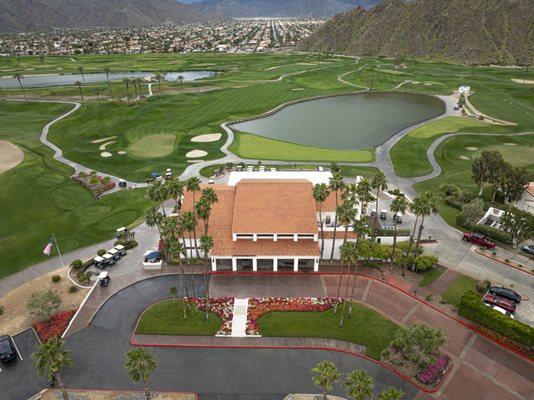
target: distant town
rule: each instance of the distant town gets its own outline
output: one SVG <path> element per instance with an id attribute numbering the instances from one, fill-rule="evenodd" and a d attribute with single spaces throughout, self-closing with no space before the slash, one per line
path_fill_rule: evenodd
<path id="1" fill-rule="evenodd" d="M 322 24 L 323 20 L 313 19 L 237 19 L 229 21 L 181 25 L 169 25 L 125 28 L 65 29 L 58 29 L 48 32 L 5 34 L 0 35 L 0 54 L 5 56 L 10 55 L 45 55 L 108 54 L 171 53 L 214 52 L 227 53 L 247 53 L 273 51 L 294 47 L 299 40 L 309 35 Z"/>

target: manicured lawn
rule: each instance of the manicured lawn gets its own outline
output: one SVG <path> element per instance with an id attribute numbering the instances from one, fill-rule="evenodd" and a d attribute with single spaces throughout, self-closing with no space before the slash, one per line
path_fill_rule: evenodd
<path id="1" fill-rule="evenodd" d="M 169 300 L 160 302 L 152 306 L 145 311 L 140 320 L 135 333 L 140 334 L 182 335 L 215 336 L 221 325 L 221 321 L 216 314 L 210 313 L 209 320 L 206 321 L 204 312 L 196 309 L 191 308 L 187 315 L 186 319 L 183 318 L 183 299 Z"/>
<path id="2" fill-rule="evenodd" d="M 438 279 L 444 271 L 444 269 L 440 268 L 432 268 L 432 269 L 428 271 L 423 274 L 423 277 L 419 283 L 420 288 L 421 287 L 426 287 L 430 285 Z"/>
<path id="3" fill-rule="evenodd" d="M 240 157 L 252 159 L 269 160 L 310 161 L 341 162 L 369 162 L 374 160 L 374 150 L 370 149 L 356 150 L 339 150 L 325 149 L 274 140 L 246 133 L 237 133 L 231 146 L 230 150 Z"/>
<path id="4" fill-rule="evenodd" d="M 469 290 L 475 290 L 477 280 L 463 275 L 457 278 L 440 296 L 450 304 L 457 307 L 459 303 L 460 298 L 463 294 Z"/>
<path id="5" fill-rule="evenodd" d="M 380 354 L 390 343 L 394 338 L 398 326 L 378 313 L 358 303 L 353 303 L 352 318 L 346 318 L 343 328 L 339 327 L 340 312 L 335 316 L 332 309 L 325 312 L 271 312 L 260 317 L 259 322 L 260 333 L 262 336 L 328 338 L 343 340 L 367 346 L 367 355 L 376 359 L 380 359 Z"/>

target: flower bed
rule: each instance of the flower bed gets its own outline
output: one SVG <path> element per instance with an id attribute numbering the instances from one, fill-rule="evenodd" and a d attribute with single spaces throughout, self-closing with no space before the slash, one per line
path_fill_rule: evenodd
<path id="1" fill-rule="evenodd" d="M 418 381 L 424 384 L 432 387 L 436 385 L 441 381 L 452 364 L 450 358 L 446 355 L 441 355 L 435 363 L 431 364 L 424 370 L 418 373 L 416 377 Z"/>
<path id="2" fill-rule="evenodd" d="M 248 305 L 247 325 L 246 330 L 247 335 L 259 335 L 259 331 L 258 320 L 260 316 L 266 313 L 279 311 L 277 312 L 320 312 L 325 311 L 333 307 L 336 302 L 336 298 L 293 298 L 285 297 L 283 298 L 250 298 Z"/>
<path id="3" fill-rule="evenodd" d="M 35 323 L 33 326 L 39 338 L 42 342 L 46 341 L 53 337 L 57 337 L 62 335 L 66 330 L 71 319 L 74 316 L 75 312 L 74 310 L 70 310 L 54 314 L 48 321 L 43 321 Z"/>
<path id="4" fill-rule="evenodd" d="M 103 193 L 114 188 L 116 184 L 109 179 L 111 178 L 98 175 L 93 171 L 90 173 L 81 172 L 72 179 L 80 183 L 91 191 L 93 195 L 98 196 Z"/>
<path id="5" fill-rule="evenodd" d="M 232 331 L 232 323 L 234 302 L 234 298 L 230 297 L 221 297 L 223 298 L 210 299 L 209 303 L 209 311 L 213 312 L 221 319 L 222 323 L 220 328 L 216 335 L 230 335 Z M 191 298 L 187 300 L 195 306 L 200 310 L 206 311 L 206 306 L 204 298 Z"/>

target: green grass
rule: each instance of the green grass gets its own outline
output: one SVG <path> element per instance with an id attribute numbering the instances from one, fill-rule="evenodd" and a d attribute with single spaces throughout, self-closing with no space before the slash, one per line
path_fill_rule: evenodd
<path id="1" fill-rule="evenodd" d="M 421 287 L 425 287 L 429 286 L 433 283 L 441 276 L 444 271 L 444 269 L 437 267 L 439 268 L 433 268 L 423 274 L 423 277 L 419 283 L 420 288 Z"/>
<path id="2" fill-rule="evenodd" d="M 176 136 L 171 134 L 153 134 L 142 138 L 130 145 L 127 150 L 127 153 L 135 157 L 148 158 L 163 157 L 172 153 L 176 142 Z"/>
<path id="3" fill-rule="evenodd" d="M 260 334 L 263 336 L 294 337 L 329 338 L 347 341 L 367 346 L 366 354 L 372 358 L 379 359 L 382 351 L 389 346 L 394 337 L 398 326 L 378 313 L 358 303 L 353 303 L 352 318 L 346 318 L 343 328 L 339 328 L 339 312 L 336 317 L 331 310 L 320 312 L 274 312 L 266 314 L 260 317 L 259 321 Z"/>
<path id="4" fill-rule="evenodd" d="M 216 314 L 210 313 L 209 320 L 206 320 L 204 312 L 193 308 L 186 312 L 187 318 L 183 319 L 183 299 L 168 300 L 157 303 L 146 310 L 142 316 L 135 332 L 137 334 L 181 335 L 206 336 L 215 336 L 221 325 L 221 321 Z"/>
<path id="5" fill-rule="evenodd" d="M 259 136 L 246 133 L 237 133 L 234 140 L 229 149 L 238 156 L 249 159 L 272 160 L 303 161 L 345 162 L 371 162 L 374 158 L 374 150 L 370 149 L 354 150 L 336 150 L 319 148 L 290 143 L 266 138 Z"/>
<path id="6" fill-rule="evenodd" d="M 142 190 L 123 191 L 95 200 L 89 191 L 69 178 L 74 170 L 52 159 L 52 150 L 38 142 L 41 127 L 58 115 L 68 110 L 70 106 L 47 103 L 24 103 L 0 102 L 0 119 L 2 123 L 0 138 L 11 141 L 21 147 L 25 154 L 24 161 L 16 167 L 0 174 L 0 208 L 2 212 L 2 222 L 0 226 L 0 257 L 3 261 L 0 267 L 0 279 L 33 264 L 47 259 L 41 250 L 54 233 L 63 253 L 111 238 L 116 228 L 125 225 L 133 226 L 141 221 L 149 204 Z"/>
<path id="7" fill-rule="evenodd" d="M 460 275 L 441 295 L 441 297 L 450 304 L 457 307 L 459 303 L 460 299 L 463 294 L 469 290 L 475 290 L 477 280 L 463 275 Z"/>

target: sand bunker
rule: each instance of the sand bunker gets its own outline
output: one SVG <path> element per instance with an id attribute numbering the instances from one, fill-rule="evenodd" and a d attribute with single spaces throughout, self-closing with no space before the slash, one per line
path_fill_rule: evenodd
<path id="1" fill-rule="evenodd" d="M 217 141 L 223 136 L 219 133 L 212 133 L 210 134 L 205 134 L 193 137 L 190 142 L 213 142 Z"/>
<path id="2" fill-rule="evenodd" d="M 121 150 L 117 152 L 118 154 L 122 155 L 126 154 L 126 151 L 122 150 Z"/>
<path id="3" fill-rule="evenodd" d="M 503 145 L 508 146 L 516 146 L 517 144 L 518 143 L 506 142 L 504 143 L 503 144 Z"/>
<path id="4" fill-rule="evenodd" d="M 187 162 L 192 164 L 196 163 L 200 163 L 206 161 L 202 159 L 198 159 L 196 160 L 188 160 Z"/>
<path id="5" fill-rule="evenodd" d="M 517 83 L 524 84 L 522 83 L 529 84 L 534 84 L 534 80 L 530 80 L 516 79 L 510 79 L 513 81 Z"/>
<path id="6" fill-rule="evenodd" d="M 109 152 L 101 152 L 101 157 L 108 158 L 112 156 L 113 155 Z"/>
<path id="7" fill-rule="evenodd" d="M 24 153 L 20 148 L 8 141 L 0 140 L 0 174 L 16 166 L 21 163 L 24 157 Z"/>
<path id="8" fill-rule="evenodd" d="M 476 151 L 480 149 L 477 147 L 473 147 L 469 146 L 471 147 L 466 147 L 467 150 L 472 151 Z"/>
<path id="9" fill-rule="evenodd" d="M 101 139 L 91 141 L 91 143 L 98 144 L 96 143 L 100 143 L 116 138 L 116 136 L 112 136 L 110 137 L 109 137 Z"/>
<path id="10" fill-rule="evenodd" d="M 300 91 L 305 89 L 302 88 L 295 88 L 291 90 L 295 91 Z"/>
<path id="11" fill-rule="evenodd" d="M 196 158 L 203 157 L 208 154 L 206 151 L 196 149 L 191 151 L 186 154 L 186 158 Z"/>
<path id="12" fill-rule="evenodd" d="M 105 147 L 111 144 L 117 142 L 115 141 L 110 141 L 108 142 L 107 142 L 99 146 L 99 150 L 104 150 L 107 148 Z"/>
<path id="13" fill-rule="evenodd" d="M 470 160 L 470 158 L 466 156 L 460 155 L 459 158 L 463 160 Z"/>

